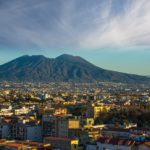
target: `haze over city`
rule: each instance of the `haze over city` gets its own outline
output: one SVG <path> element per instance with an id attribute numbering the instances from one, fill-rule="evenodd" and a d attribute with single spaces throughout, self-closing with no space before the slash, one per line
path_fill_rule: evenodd
<path id="1" fill-rule="evenodd" d="M 65 0 L 67 1 L 57 0 L 52 1 L 46 0 L 27 0 L 23 1 L 17 0 L 0 0 L 0 7 L 0 64 L 2 64 L 20 56 L 27 54 L 32 55 L 37 55 L 41 54 L 51 58 L 58 56 L 64 53 L 76 55 L 80 56 L 97 65 L 98 66 L 106 69 L 118 71 L 143 75 L 150 75 L 150 71 L 149 67 L 150 61 L 150 29 L 149 31 L 150 23 L 149 19 L 150 17 L 150 0 L 93 0 L 95 1 L 88 0 L 84 1 L 78 0 Z"/>

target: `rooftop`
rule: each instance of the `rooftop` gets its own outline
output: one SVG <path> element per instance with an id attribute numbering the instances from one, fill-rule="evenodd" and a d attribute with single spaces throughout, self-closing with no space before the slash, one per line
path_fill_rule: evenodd
<path id="1" fill-rule="evenodd" d="M 128 146 L 128 147 L 134 145 L 135 141 L 127 139 L 114 138 L 102 137 L 98 139 L 98 142 L 105 144 L 117 145 L 121 145 Z"/>

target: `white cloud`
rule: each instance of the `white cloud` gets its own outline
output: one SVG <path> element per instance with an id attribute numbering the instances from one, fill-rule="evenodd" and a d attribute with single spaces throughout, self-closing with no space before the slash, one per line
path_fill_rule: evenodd
<path id="1" fill-rule="evenodd" d="M 92 32 L 87 34 L 88 35 L 82 39 L 84 40 L 80 42 L 82 47 L 93 48 L 112 47 L 117 48 L 126 47 L 145 46 L 150 45 L 150 29 L 149 31 L 150 23 L 150 1 L 148 0 L 134 0 L 130 5 L 126 5 L 125 11 L 126 12 L 122 13 L 121 12 L 116 15 L 111 17 L 111 19 L 104 22 L 103 25 L 103 29 L 101 26 L 93 30 Z"/>
<path id="2" fill-rule="evenodd" d="M 131 47 L 135 47 L 150 46 L 150 29 L 149 31 L 150 23 L 150 0 L 94 0 L 96 1 L 87 0 L 83 2 L 82 0 L 69 0 L 64 3 L 60 0 L 50 1 L 39 1 L 33 0 L 32 2 L 27 0 L 23 3 L 18 0 L 15 0 L 14 3 L 8 3 L 0 9 L 0 45 L 6 46 L 22 48 L 26 47 L 46 49 L 57 48 L 64 48 L 85 49 L 117 48 Z"/>

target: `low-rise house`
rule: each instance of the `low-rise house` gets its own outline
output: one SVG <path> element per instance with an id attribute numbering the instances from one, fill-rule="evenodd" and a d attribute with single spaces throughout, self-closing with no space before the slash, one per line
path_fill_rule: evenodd
<path id="1" fill-rule="evenodd" d="M 97 141 L 98 150 L 134 150 L 135 148 L 135 141 L 127 139 L 114 138 L 102 137 Z"/>
<path id="2" fill-rule="evenodd" d="M 13 115 L 12 108 L 12 106 L 4 105 L 0 106 L 2 107 L 0 110 L 0 116 L 9 116 Z"/>
<path id="3" fill-rule="evenodd" d="M 26 114 L 30 111 L 30 109 L 26 107 L 22 107 L 22 108 L 15 109 L 14 112 L 15 110 L 15 115 L 19 115 Z"/>
<path id="4" fill-rule="evenodd" d="M 78 150 L 78 143 L 79 145 L 78 139 L 74 139 L 61 137 L 45 137 L 44 139 L 44 143 L 46 143 L 50 144 L 53 148 L 63 150 Z"/>
<path id="5" fill-rule="evenodd" d="M 86 116 L 90 118 L 95 118 L 99 117 L 101 112 L 106 112 L 110 110 L 110 106 L 102 103 L 99 105 L 95 105 L 93 104 L 88 106 L 87 113 L 86 111 Z"/>
<path id="6" fill-rule="evenodd" d="M 52 150 L 52 148 L 50 144 L 46 144 L 37 142 L 23 141 L 13 141 L 15 140 L 11 141 L 5 140 L 0 140 L 0 149 L 3 150 Z"/>
<path id="7" fill-rule="evenodd" d="M 38 141 L 42 141 L 42 127 L 40 125 L 30 124 L 23 124 L 17 123 L 12 125 L 11 124 L 10 131 L 10 136 L 12 139 L 21 140 L 25 140 Z"/>
<path id="8" fill-rule="evenodd" d="M 130 130 L 129 129 L 117 128 L 105 128 L 101 130 L 101 134 L 105 137 L 118 137 L 129 138 L 130 134 Z"/>

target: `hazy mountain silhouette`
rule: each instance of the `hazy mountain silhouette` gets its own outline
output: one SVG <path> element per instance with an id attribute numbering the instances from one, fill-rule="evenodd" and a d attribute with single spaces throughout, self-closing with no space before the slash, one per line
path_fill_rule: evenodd
<path id="1" fill-rule="evenodd" d="M 41 82 L 52 82 L 50 81 L 56 82 L 62 81 L 69 82 L 67 81 L 74 82 L 83 82 L 104 81 L 124 82 L 131 83 L 137 83 L 150 81 L 150 78 L 143 76 L 136 75 L 123 73 L 112 71 L 106 70 L 98 67 L 90 63 L 84 59 L 78 56 L 75 56 L 64 54 L 60 56 L 55 58 L 47 58 L 44 56 L 40 55 L 36 55 L 30 56 L 26 55 L 13 60 L 0 66 L 0 80 L 3 81 L 5 80 L 10 81 L 20 81 Z"/>

